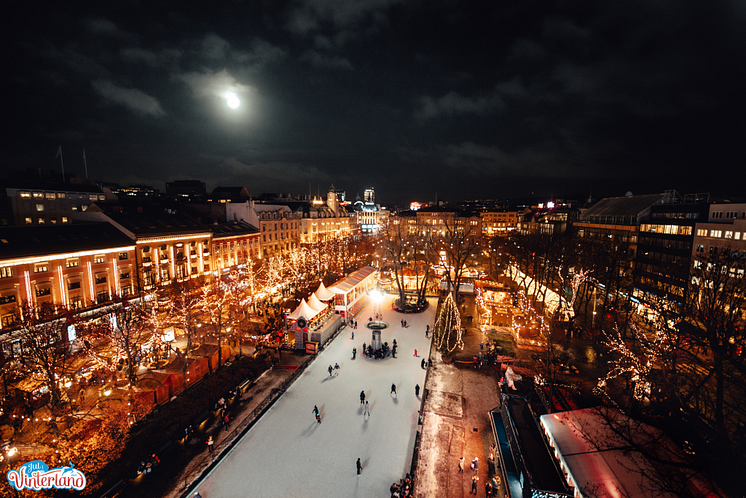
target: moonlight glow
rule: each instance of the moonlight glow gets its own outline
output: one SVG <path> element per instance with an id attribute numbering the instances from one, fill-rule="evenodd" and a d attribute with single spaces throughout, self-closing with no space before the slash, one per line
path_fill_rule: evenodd
<path id="1" fill-rule="evenodd" d="M 240 103 L 240 101 L 237 96 L 233 93 L 228 93 L 227 92 L 226 97 L 227 104 L 229 107 L 234 109 L 239 107 Z"/>

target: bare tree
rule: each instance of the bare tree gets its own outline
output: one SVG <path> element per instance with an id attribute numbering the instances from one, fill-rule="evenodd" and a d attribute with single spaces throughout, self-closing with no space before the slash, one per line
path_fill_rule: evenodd
<path id="1" fill-rule="evenodd" d="M 481 236 L 473 225 L 468 222 L 470 218 L 455 216 L 451 222 L 446 218 L 444 233 L 437 242 L 437 247 L 440 253 L 445 256 L 444 260 L 446 281 L 454 296 L 457 304 L 463 273 L 469 262 L 473 261 L 480 250 L 479 241 Z"/>
<path id="2" fill-rule="evenodd" d="M 165 298 L 169 321 L 179 326 L 183 332 L 187 340 L 185 348 L 182 374 L 186 386 L 187 358 L 192 349 L 193 342 L 197 332 L 197 324 L 204 306 L 204 301 L 202 293 L 203 279 L 187 279 L 179 281 L 174 281 L 171 285 L 160 290 L 161 296 Z"/>
<path id="3" fill-rule="evenodd" d="M 64 406 L 63 383 L 74 374 L 72 370 L 72 356 L 69 344 L 67 340 L 68 326 L 74 325 L 78 318 L 77 314 L 71 311 L 60 312 L 57 308 L 46 302 L 37 307 L 30 303 L 24 303 L 20 309 L 17 324 L 21 333 L 21 345 L 23 352 L 22 361 L 32 374 L 42 381 L 50 395 L 50 404 L 53 412 L 59 413 Z"/>

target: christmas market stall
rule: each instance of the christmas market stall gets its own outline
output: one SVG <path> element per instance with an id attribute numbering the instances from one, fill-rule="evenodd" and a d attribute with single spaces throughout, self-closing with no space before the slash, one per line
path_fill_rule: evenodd
<path id="1" fill-rule="evenodd" d="M 347 278 L 339 281 L 328 289 L 335 294 L 334 303 L 336 312 L 346 320 L 352 319 L 369 301 L 368 291 L 377 285 L 378 270 L 373 267 L 367 266 L 350 274 Z"/>

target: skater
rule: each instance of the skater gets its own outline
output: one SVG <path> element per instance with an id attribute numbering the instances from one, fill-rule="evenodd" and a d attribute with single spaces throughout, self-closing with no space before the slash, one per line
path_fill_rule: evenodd
<path id="1" fill-rule="evenodd" d="M 391 390 L 390 395 L 391 393 L 396 394 L 396 385 L 392 383 Z"/>
<path id="2" fill-rule="evenodd" d="M 337 362 L 336 364 L 335 362 L 334 369 L 335 375 L 336 377 L 339 373 L 340 367 Z"/>
<path id="3" fill-rule="evenodd" d="M 416 347 L 414 350 L 414 356 L 416 357 L 418 356 Z"/>
<path id="4" fill-rule="evenodd" d="M 354 332 L 354 330 L 351 334 L 351 339 L 355 340 L 354 339 L 354 334 L 355 336 Z"/>
<path id="5" fill-rule="evenodd" d="M 353 348 L 352 352 L 353 354 L 353 359 L 355 359 L 356 355 L 356 348 Z"/>
<path id="6" fill-rule="evenodd" d="M 491 498 L 493 495 L 493 489 L 492 485 L 488 480 L 485 485 L 485 493 L 487 498 Z"/>
<path id="7" fill-rule="evenodd" d="M 369 402 L 367 401 L 365 401 L 364 410 L 364 417 L 367 413 L 368 416 L 370 416 L 369 407 Z"/>
<path id="8" fill-rule="evenodd" d="M 419 397 L 420 388 L 419 384 L 416 384 L 415 389 L 416 396 Z"/>
<path id="9" fill-rule="evenodd" d="M 360 394 L 360 403 L 361 405 L 364 404 L 366 395 L 365 394 L 364 389 Z"/>
<path id="10" fill-rule="evenodd" d="M 426 360 L 423 358 L 421 362 L 421 368 L 424 369 L 425 369 L 426 365 Z"/>
<path id="11" fill-rule="evenodd" d="M 316 405 L 314 405 L 314 407 L 312 411 L 318 419 L 319 413 L 319 411 Z"/>
<path id="12" fill-rule="evenodd" d="M 477 489 L 479 478 L 479 477 L 475 475 L 472 479 L 472 489 L 470 493 L 471 494 L 477 494 Z"/>
<path id="13" fill-rule="evenodd" d="M 478 472 L 479 462 L 478 457 L 474 457 L 476 458 L 471 462 L 471 467 L 473 471 L 473 472 L 475 476 Z"/>
<path id="14" fill-rule="evenodd" d="M 206 442 L 209 452 L 212 454 L 214 441 L 212 436 L 209 436 L 207 441 Z"/>
<path id="15" fill-rule="evenodd" d="M 320 414 L 318 413 L 316 413 L 316 418 L 317 424 L 320 424 L 321 422 Z"/>
<path id="16" fill-rule="evenodd" d="M 463 473 L 464 458 L 462 456 L 459 460 L 458 469 L 458 473 Z"/>
<path id="17" fill-rule="evenodd" d="M 362 466 L 360 458 L 358 458 L 356 463 L 357 473 L 358 475 L 361 474 Z"/>
<path id="18" fill-rule="evenodd" d="M 333 368 L 330 364 L 328 367 L 329 376 L 332 377 L 333 369 Z"/>

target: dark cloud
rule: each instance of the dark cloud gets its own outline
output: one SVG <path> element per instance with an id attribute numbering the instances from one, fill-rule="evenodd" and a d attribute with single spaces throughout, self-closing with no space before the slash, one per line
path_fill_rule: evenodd
<path id="1" fill-rule="evenodd" d="M 292 0 L 288 2 L 225 3 L 210 6 L 100 3 L 88 8 L 49 3 L 46 8 L 20 7 L 11 30 L 16 50 L 4 52 L 8 121 L 14 123 L 1 147 L 10 168 L 53 167 L 56 147 L 86 150 L 90 169 L 100 180 L 162 184 L 182 176 L 201 178 L 211 186 L 242 183 L 255 193 L 263 191 L 303 192 L 332 183 L 353 193 L 374 185 L 384 203 L 439 198 L 504 197 L 534 191 L 644 192 L 667 188 L 737 194 L 742 187 L 731 179 L 741 174 L 746 157 L 743 83 L 746 70 L 746 8 L 737 0 L 709 3 L 692 1 L 572 2 L 549 5 L 531 0 L 516 3 L 401 0 Z M 228 108 L 229 93 L 241 101 L 237 109 Z"/>

